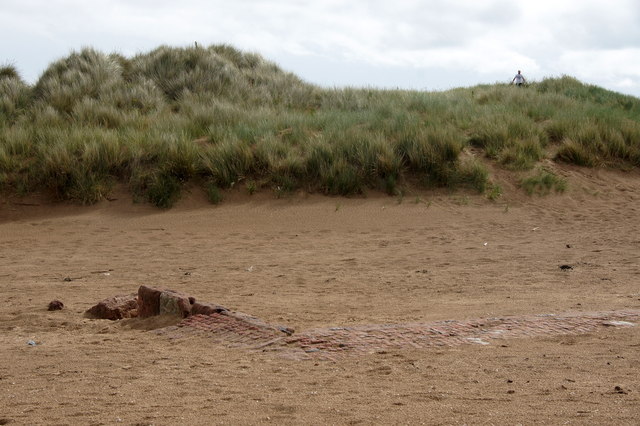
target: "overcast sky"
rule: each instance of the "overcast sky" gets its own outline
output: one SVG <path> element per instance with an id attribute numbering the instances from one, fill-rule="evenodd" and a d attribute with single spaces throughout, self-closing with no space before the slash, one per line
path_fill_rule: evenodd
<path id="1" fill-rule="evenodd" d="M 128 56 L 148 51 L 163 44 L 177 46 L 227 43 L 246 51 L 257 52 L 307 81 L 324 86 L 395 87 L 423 90 L 439 90 L 482 83 L 509 82 L 520 68 L 529 81 L 566 74 L 606 88 L 640 97 L 640 0 L 384 0 L 267 0 L 0 0 L 0 64 L 14 64 L 27 81 L 34 82 L 51 62 L 89 45 L 106 53 L 118 52 Z"/>

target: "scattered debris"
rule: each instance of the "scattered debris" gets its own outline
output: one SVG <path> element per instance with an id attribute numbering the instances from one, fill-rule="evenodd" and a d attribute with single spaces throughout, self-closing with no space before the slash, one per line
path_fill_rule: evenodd
<path id="1" fill-rule="evenodd" d="M 620 386 L 615 386 L 614 391 L 614 393 L 622 394 L 626 394 L 629 393 Z"/>
<path id="2" fill-rule="evenodd" d="M 228 310 L 224 307 L 218 305 L 205 303 L 201 302 L 193 302 L 191 309 L 191 315 L 211 315 L 211 314 L 227 312 Z"/>
<path id="3" fill-rule="evenodd" d="M 63 302 L 58 300 L 52 300 L 48 305 L 48 309 L 49 311 L 62 310 L 64 306 Z"/>
<path id="4" fill-rule="evenodd" d="M 194 298 L 176 291 L 140 286 L 136 295 L 127 296 L 138 317 L 143 318 L 166 314 L 182 319 L 177 323 L 156 327 L 154 333 L 176 339 L 192 336 L 196 333 L 205 333 L 215 341 L 233 347 L 240 347 L 274 353 L 293 359 L 320 359 L 333 360 L 343 355 L 369 353 L 383 353 L 384 349 L 403 347 L 421 348 L 467 344 L 490 345 L 491 340 L 542 335 L 558 335 L 588 333 L 606 325 L 624 327 L 633 326 L 640 317 L 640 310 L 581 313 L 573 313 L 565 315 L 542 314 L 519 317 L 498 317 L 463 321 L 447 320 L 428 323 L 392 324 L 378 324 L 323 328 L 297 332 L 290 328 L 275 324 L 270 324 L 254 316 L 230 310 L 218 305 L 199 302 Z M 506 383 L 513 383 L 511 378 Z"/>
<path id="5" fill-rule="evenodd" d="M 290 336 L 291 335 L 295 332 L 295 330 L 291 328 L 283 326 L 276 326 L 277 329 Z"/>
<path id="6" fill-rule="evenodd" d="M 483 345 L 489 345 L 490 343 L 480 338 L 471 337 L 467 337 L 466 340 L 472 343 Z"/>
<path id="7" fill-rule="evenodd" d="M 35 346 L 38 344 L 33 340 L 28 340 L 27 343 L 28 346 Z"/>
<path id="8" fill-rule="evenodd" d="M 603 322 L 604 327 L 605 326 L 612 327 L 618 326 L 627 327 L 631 327 L 636 325 L 636 324 L 631 322 L 625 321 L 612 320 L 610 321 Z"/>

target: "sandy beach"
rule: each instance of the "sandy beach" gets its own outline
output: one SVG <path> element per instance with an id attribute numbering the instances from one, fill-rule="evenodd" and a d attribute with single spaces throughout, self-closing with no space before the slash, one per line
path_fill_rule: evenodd
<path id="1" fill-rule="evenodd" d="M 135 292 L 141 284 L 172 289 L 300 331 L 323 327 L 410 323 L 547 314 L 640 310 L 640 173 L 566 168 L 559 171 L 570 183 L 566 194 L 528 197 L 513 185 L 504 184 L 504 196 L 495 202 L 471 193 L 411 192 L 401 198 L 374 194 L 351 198 L 298 194 L 277 199 L 270 193 L 249 194 L 231 193 L 221 205 L 210 205 L 196 188 L 169 211 L 133 202 L 125 191 L 115 191 L 112 200 L 89 206 L 54 204 L 39 198 L 3 200 L 0 211 L 0 424 L 419 424 L 637 424 L 640 413 L 640 326 L 601 328 L 589 333 L 492 340 L 489 345 L 469 344 L 418 349 L 412 346 L 349 356 L 334 361 L 286 359 L 273 353 L 229 347 L 203 335 L 175 340 L 149 330 L 172 324 L 173 319 L 160 318 L 113 321 L 84 318 L 84 311 L 105 297 Z M 47 304 L 56 298 L 65 304 L 61 311 L 47 311 Z"/>

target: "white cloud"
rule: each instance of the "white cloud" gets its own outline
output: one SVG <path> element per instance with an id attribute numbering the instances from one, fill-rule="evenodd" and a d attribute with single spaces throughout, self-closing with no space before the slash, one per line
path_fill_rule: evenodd
<path id="1" fill-rule="evenodd" d="M 164 0 L 96 0 L 91 2 L 76 0 L 3 0 L 0 18 L 1 61 L 15 63 L 31 81 L 53 60 L 83 46 L 131 54 L 152 49 L 162 44 L 174 45 L 228 43 L 245 50 L 258 52 L 318 84 L 332 84 L 322 80 L 323 72 L 312 72 L 313 77 L 306 77 L 304 60 L 321 67 L 344 67 L 344 74 L 355 78 L 348 66 L 362 70 L 362 85 L 394 85 L 393 72 L 397 73 L 397 86 L 423 88 L 431 77 L 439 81 L 447 74 L 456 75 L 456 80 L 445 86 L 509 80 L 519 67 L 531 80 L 551 75 L 570 74 L 610 88 L 640 95 L 639 80 L 640 3 L 636 0 L 617 0 L 615 4 L 601 0 L 542 0 L 518 3 L 511 0 L 398 0 L 394 1 L 334 0 L 321 1 L 285 0 L 258 1 L 254 0 L 184 0 L 180 2 Z M 424 70 L 422 75 L 410 70 Z M 333 68 L 333 77 L 340 78 Z M 384 81 L 377 78 L 384 73 Z"/>
<path id="2" fill-rule="evenodd" d="M 640 48 L 624 48 L 609 50 L 585 50 L 566 52 L 562 54 L 558 61 L 560 67 L 567 69 L 571 68 L 575 71 L 571 74 L 582 80 L 629 93 L 634 92 L 638 95 L 640 87 Z"/>

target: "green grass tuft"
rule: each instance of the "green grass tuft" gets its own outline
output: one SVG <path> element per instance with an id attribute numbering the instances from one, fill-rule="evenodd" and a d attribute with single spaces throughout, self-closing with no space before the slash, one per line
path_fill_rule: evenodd
<path id="1" fill-rule="evenodd" d="M 552 190 L 557 193 L 561 193 L 565 191 L 567 187 L 567 183 L 565 179 L 559 177 L 551 172 L 541 169 L 536 174 L 521 180 L 520 185 L 528 195 L 538 194 L 539 195 L 548 195 Z"/>
<path id="2" fill-rule="evenodd" d="M 206 190 L 207 196 L 209 200 L 212 204 L 216 204 L 216 205 L 223 201 L 223 196 L 222 192 L 219 187 L 214 183 L 216 182 L 208 182 L 206 186 Z"/>
<path id="3" fill-rule="evenodd" d="M 161 208 L 171 208 L 180 197 L 181 187 L 181 183 L 179 179 L 172 175 L 164 173 L 160 173 L 151 177 L 147 184 L 146 193 L 147 199 L 153 204 Z"/>
<path id="4" fill-rule="evenodd" d="M 502 195 L 503 191 L 501 186 L 497 184 L 491 184 L 487 187 L 486 194 L 487 198 L 492 201 L 497 201 Z"/>

